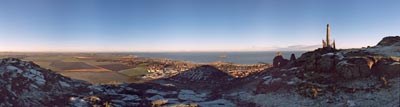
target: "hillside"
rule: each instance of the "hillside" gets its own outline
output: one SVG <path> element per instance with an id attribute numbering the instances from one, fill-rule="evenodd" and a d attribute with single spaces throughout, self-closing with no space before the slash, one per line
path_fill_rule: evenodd
<path id="1" fill-rule="evenodd" d="M 249 90 L 244 90 L 233 95 L 242 96 L 238 99 L 255 103 L 260 106 L 371 106 L 392 107 L 400 105 L 400 60 L 399 56 L 400 50 L 400 46 L 392 45 L 400 43 L 399 36 L 395 37 L 386 37 L 378 44 L 386 44 L 368 48 L 356 49 L 346 49 L 338 50 L 334 49 L 320 48 L 313 51 L 307 52 L 297 59 L 294 64 L 289 64 L 285 66 L 267 69 L 261 73 L 250 76 L 244 82 L 248 84 L 256 82 L 252 87 L 257 87 L 254 93 Z M 256 81 L 250 78 L 261 78 Z"/>
<path id="2" fill-rule="evenodd" d="M 0 92 L 2 96 L 0 99 L 0 106 L 45 106 L 66 105 L 68 100 L 70 96 L 78 95 L 89 91 L 88 87 L 89 85 L 82 81 L 72 80 L 69 78 L 53 72 L 49 70 L 41 68 L 37 65 L 31 62 L 27 62 L 12 58 L 8 58 L 4 59 L 0 59 Z"/>
<path id="3" fill-rule="evenodd" d="M 69 106 L 80 107 L 103 106 L 125 106 L 129 107 L 136 106 L 144 107 L 151 106 L 199 106 L 204 107 L 263 106 L 268 107 L 273 106 L 286 107 L 309 106 L 313 107 L 324 106 L 376 106 L 387 107 L 400 106 L 400 45 L 399 35 L 385 38 L 375 46 L 367 48 L 355 49 L 341 49 L 339 50 L 329 47 L 320 48 L 313 51 L 306 52 L 298 58 L 291 58 L 290 63 L 269 68 L 242 78 L 235 79 L 230 75 L 212 66 L 204 65 L 181 72 L 169 78 L 165 78 L 138 84 L 93 85 L 83 81 L 75 80 L 65 77 L 50 70 L 42 68 L 34 63 L 12 58 L 0 59 L 0 92 L 3 97 L 0 98 L 0 106 L 12 107 L 10 106 Z"/>

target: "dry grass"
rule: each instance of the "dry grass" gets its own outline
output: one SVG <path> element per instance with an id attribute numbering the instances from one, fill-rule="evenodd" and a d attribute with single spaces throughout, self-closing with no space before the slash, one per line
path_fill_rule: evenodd
<path id="1" fill-rule="evenodd" d="M 112 72 L 110 70 L 102 68 L 99 68 L 95 69 L 83 69 L 69 70 L 63 70 L 66 72 Z"/>
<path id="2" fill-rule="evenodd" d="M 120 71 L 118 71 L 118 72 L 127 76 L 138 76 L 146 74 L 148 74 L 147 69 L 143 67 L 135 67 L 137 68 L 128 69 Z"/>

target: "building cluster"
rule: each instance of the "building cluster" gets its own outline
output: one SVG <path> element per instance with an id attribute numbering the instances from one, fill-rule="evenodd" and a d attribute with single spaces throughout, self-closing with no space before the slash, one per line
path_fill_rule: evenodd
<path id="1" fill-rule="evenodd" d="M 141 78 L 150 79 L 154 79 L 166 77 L 170 77 L 179 73 L 183 71 L 184 71 L 188 70 L 197 66 L 198 65 L 188 62 L 176 61 L 170 60 L 165 60 L 167 59 L 163 60 L 157 60 L 161 62 L 154 62 L 150 64 L 147 67 L 147 71 L 150 73 L 146 75 Z"/>
<path id="2" fill-rule="evenodd" d="M 146 64 L 146 68 L 149 74 L 142 76 L 143 79 L 154 79 L 170 77 L 180 73 L 181 72 L 203 65 L 204 64 L 200 64 L 182 61 L 157 58 L 125 58 L 120 60 L 127 65 L 133 66 L 137 66 L 141 64 Z M 269 67 L 271 67 L 271 65 L 267 64 L 236 64 L 220 62 L 213 62 L 215 63 L 211 63 L 207 64 L 215 67 L 220 70 L 225 72 L 237 78 L 245 77 L 249 75 L 254 73 L 259 72 Z"/>
<path id="3" fill-rule="evenodd" d="M 245 77 L 251 74 L 259 72 L 268 68 L 272 66 L 269 64 L 239 64 L 221 63 L 213 63 L 212 65 L 217 68 L 228 73 L 234 77 L 236 78 L 240 78 Z"/>

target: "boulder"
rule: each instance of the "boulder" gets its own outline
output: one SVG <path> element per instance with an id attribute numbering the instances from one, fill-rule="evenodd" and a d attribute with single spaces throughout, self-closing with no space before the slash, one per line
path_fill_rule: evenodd
<path id="1" fill-rule="evenodd" d="M 400 77 L 400 61 L 396 61 L 390 58 L 386 58 L 384 59 L 380 59 L 377 63 L 373 65 L 372 70 L 374 73 L 375 74 L 380 77 L 380 76 L 384 76 L 390 78 L 396 77 Z"/>
<path id="2" fill-rule="evenodd" d="M 374 61 L 368 58 L 364 57 L 355 57 L 353 58 L 346 58 L 342 60 L 336 65 L 336 69 L 339 74 L 343 77 L 347 79 L 353 79 L 355 78 L 366 77 L 370 76 L 372 72 L 371 68 Z"/>
<path id="3" fill-rule="evenodd" d="M 316 64 L 319 64 L 315 62 L 320 58 L 321 54 L 317 52 L 313 51 L 311 52 L 307 52 L 301 55 L 296 61 L 296 67 L 300 67 L 307 71 L 312 71 L 316 68 Z"/>
<path id="4" fill-rule="evenodd" d="M 304 54 L 300 58 L 296 60 L 296 62 L 302 64 L 302 68 L 307 71 L 325 72 L 329 73 L 330 72 L 334 72 L 336 68 L 335 66 L 339 61 L 339 60 L 343 59 L 343 55 L 340 53 L 327 53 L 323 54 L 315 52 L 314 53 L 310 53 Z"/>
<path id="5" fill-rule="evenodd" d="M 336 55 L 332 53 L 329 53 L 322 55 L 320 59 L 317 63 L 320 65 L 317 67 L 318 71 L 323 72 L 333 72 L 335 70 L 335 66 L 338 62 L 339 58 L 338 60 L 338 56 L 337 58 Z"/>

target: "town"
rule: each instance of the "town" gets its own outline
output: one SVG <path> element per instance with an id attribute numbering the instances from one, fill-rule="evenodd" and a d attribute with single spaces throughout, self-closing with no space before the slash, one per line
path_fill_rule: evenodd
<path id="1" fill-rule="evenodd" d="M 147 65 L 146 69 L 148 73 L 142 76 L 143 79 L 152 79 L 167 78 L 175 75 L 187 70 L 203 65 L 210 65 L 215 67 L 222 71 L 223 71 L 237 78 L 242 78 L 247 76 L 253 73 L 259 72 L 267 68 L 272 67 L 272 65 L 270 64 L 238 64 L 223 62 L 201 63 L 195 63 L 186 61 L 174 60 L 167 59 L 161 58 L 146 58 L 132 57 L 130 58 L 125 58 L 121 59 L 122 62 L 130 66 L 138 66 L 145 63 Z"/>

